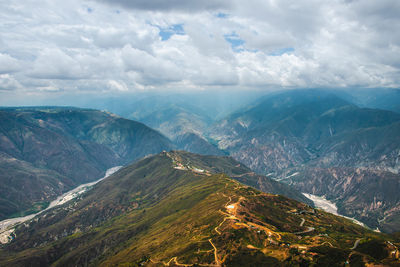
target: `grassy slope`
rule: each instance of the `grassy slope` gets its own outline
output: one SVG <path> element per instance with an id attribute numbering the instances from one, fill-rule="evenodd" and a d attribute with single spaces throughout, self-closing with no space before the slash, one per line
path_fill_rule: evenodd
<path id="1" fill-rule="evenodd" d="M 298 191 L 285 184 L 277 182 L 270 178 L 254 173 L 251 169 L 235 160 L 231 157 L 225 156 L 224 157 L 211 155 L 205 156 L 199 156 L 199 155 L 182 151 L 180 151 L 175 153 L 182 163 L 189 165 L 194 165 L 202 169 L 210 171 L 212 173 L 225 173 L 230 177 L 240 182 L 258 189 L 266 193 L 280 194 L 285 196 L 310 205 L 314 205 L 312 201 L 305 197 Z"/>
<path id="2" fill-rule="evenodd" d="M 391 261 L 381 258 L 388 250 L 386 244 L 378 241 L 382 252 L 374 258 L 365 254 L 369 251 L 369 242 L 362 246 L 363 250 L 359 252 L 350 252 L 356 238 L 362 238 L 366 241 L 389 238 L 367 230 L 345 219 L 320 211 L 315 214 L 309 206 L 281 196 L 266 194 L 241 184 L 222 174 L 209 175 L 174 169 L 171 158 L 166 153 L 146 159 L 123 169 L 116 174 L 100 183 L 81 200 L 68 203 L 64 206 L 49 212 L 36 222 L 31 222 L 29 228 L 22 227 L 17 230 L 17 239 L 0 252 L 0 263 L 6 265 L 30 265 L 35 266 L 51 264 L 62 266 L 88 265 L 120 266 L 135 266 L 141 263 L 148 265 L 161 265 L 174 262 L 189 264 L 212 264 L 221 263 L 229 266 L 271 264 L 278 265 L 291 265 L 297 263 L 342 264 L 353 254 L 363 261 Z M 293 233 L 305 231 L 309 227 L 315 227 L 313 232 L 301 234 Z M 235 209 L 230 212 L 226 205 L 234 205 Z M 301 210 L 309 212 L 301 215 L 294 213 Z M 302 218 L 306 221 L 304 226 L 299 226 Z"/>

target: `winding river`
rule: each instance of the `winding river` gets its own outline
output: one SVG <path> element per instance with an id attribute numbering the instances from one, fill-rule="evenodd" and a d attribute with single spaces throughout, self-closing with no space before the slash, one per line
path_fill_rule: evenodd
<path id="1" fill-rule="evenodd" d="M 123 167 L 121 166 L 116 166 L 107 170 L 104 177 L 98 180 L 89 183 L 83 184 L 67 192 L 60 196 L 49 204 L 47 208 L 41 211 L 27 216 L 8 219 L 0 221 L 0 243 L 4 244 L 9 242 L 11 238 L 11 234 L 13 233 L 14 229 L 17 225 L 29 220 L 42 213 L 54 207 L 64 204 L 70 200 L 75 198 L 88 190 L 94 185 L 104 179 L 108 177 Z"/>
<path id="2" fill-rule="evenodd" d="M 364 227 L 368 227 L 365 224 L 353 218 L 342 215 L 337 213 L 337 208 L 336 204 L 328 200 L 324 197 L 322 197 L 306 193 L 303 193 L 303 195 L 313 201 L 315 206 L 327 212 L 349 219 L 355 223 L 360 225 Z"/>

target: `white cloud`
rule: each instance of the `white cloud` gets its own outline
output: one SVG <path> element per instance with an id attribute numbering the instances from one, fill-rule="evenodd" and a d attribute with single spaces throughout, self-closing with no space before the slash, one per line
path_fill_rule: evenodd
<path id="1" fill-rule="evenodd" d="M 67 2 L 58 0 L 26 1 L 22 4 L 1 0 L 0 18 L 8 23 L 0 24 L 0 74 L 11 74 L 2 78 L 3 90 L 45 91 L 50 90 L 85 91 L 124 91 L 128 90 L 212 88 L 216 86 L 231 88 L 304 87 L 400 87 L 400 35 L 396 34 L 400 24 L 400 2 L 396 0 L 362 0 L 357 1 L 289 0 L 253 0 L 185 1 L 181 0 L 167 1 L 151 0 L 141 1 L 109 0 L 87 1 L 72 0 Z M 163 29 L 169 29 L 169 37 L 161 39 Z M 181 25 L 179 33 L 174 31 L 174 25 Z"/>
<path id="2" fill-rule="evenodd" d="M 52 85 L 47 85 L 49 86 L 38 87 L 36 88 L 40 91 L 51 92 L 55 92 L 60 91 L 60 88 L 57 87 Z"/>
<path id="3" fill-rule="evenodd" d="M 43 79 L 80 79 L 86 76 L 84 69 L 80 65 L 80 63 L 71 56 L 67 54 L 61 50 L 57 48 L 47 48 L 42 51 L 38 57 L 34 62 L 32 71 L 29 71 L 29 76 L 36 78 Z"/>
<path id="4" fill-rule="evenodd" d="M 150 54 L 145 51 L 138 49 L 132 48 L 129 44 L 122 49 L 122 54 L 121 54 L 125 67 L 125 71 L 129 72 L 132 71 L 136 73 L 140 83 L 149 85 L 154 84 L 162 84 L 168 82 L 174 82 L 178 81 L 182 79 L 181 71 L 176 65 L 173 61 L 166 59 L 161 56 L 158 56 Z"/>
<path id="5" fill-rule="evenodd" d="M 11 75 L 9 74 L 0 74 L 0 91 L 8 91 L 17 90 L 22 88 L 21 84 Z"/>
<path id="6" fill-rule="evenodd" d="M 113 80 L 109 80 L 108 83 L 110 89 L 113 90 L 124 92 L 128 91 L 128 89 L 125 83 L 120 81 L 120 82 Z"/>
<path id="7" fill-rule="evenodd" d="M 4 54 L 0 53 L 0 74 L 11 73 L 18 71 L 21 67 L 19 61 L 16 59 L 7 54 Z"/>

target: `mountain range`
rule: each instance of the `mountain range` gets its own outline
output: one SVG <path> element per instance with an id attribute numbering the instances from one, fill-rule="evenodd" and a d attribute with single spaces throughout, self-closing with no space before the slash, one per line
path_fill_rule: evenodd
<path id="1" fill-rule="evenodd" d="M 80 184 L 90 182 L 103 177 L 105 170 L 114 166 L 126 164 L 150 154 L 154 154 L 174 147 L 170 140 L 158 132 L 141 123 L 119 117 L 110 113 L 94 110 L 65 107 L 40 107 L 36 108 L 4 108 L 0 110 L 0 164 L 1 168 L 0 179 L 0 219 L 27 214 L 44 208 L 53 199 L 60 194 L 73 188 Z"/>
<path id="2" fill-rule="evenodd" d="M 277 195 L 264 193 L 231 179 L 242 174 L 242 165 L 231 167 L 232 159 L 208 157 L 182 152 L 163 152 L 125 167 L 113 175 L 95 185 L 93 189 L 78 198 L 46 212 L 27 223 L 19 225 L 13 233 L 14 240 L 0 249 L 0 265 L 16 266 L 196 266 L 340 266 L 349 263 L 353 266 L 361 266 L 365 264 L 397 264 L 399 239 L 382 234 L 375 233 L 348 220 L 313 208 L 303 203 Z"/>
<path id="3" fill-rule="evenodd" d="M 64 204 L 45 211 L 31 220 L 8 229 L 10 243 L 0 246 L 0 265 L 30 266 L 117 266 L 237 266 L 241 265 L 306 266 L 342 266 L 348 264 L 355 266 L 378 264 L 397 266 L 399 255 L 400 208 L 400 115 L 397 111 L 397 90 L 390 91 L 391 101 L 379 93 L 365 94 L 359 91 L 348 93 L 337 90 L 293 90 L 269 93 L 248 105 L 253 96 L 236 102 L 236 108 L 215 104 L 221 100 L 197 95 L 160 97 L 153 96 L 137 99 L 131 106 L 124 102 L 115 106 L 127 119 L 106 111 L 68 107 L 0 108 L 0 220 L 37 212 L 46 208 L 51 200 L 76 186 L 99 179 L 111 167 L 125 165 L 120 171 L 95 185 L 91 190 Z M 336 204 L 339 213 L 363 221 L 369 228 L 359 226 L 346 219 L 315 209 L 312 202 L 300 192 L 323 196 Z M 386 234 L 375 233 L 369 229 L 378 229 Z"/>
<path id="4" fill-rule="evenodd" d="M 340 213 L 354 217 L 366 223 L 371 227 L 391 232 L 400 229 L 399 213 L 400 205 L 398 194 L 400 187 L 399 171 L 400 167 L 400 114 L 386 110 L 362 108 L 341 98 L 333 93 L 319 90 L 282 92 L 268 95 L 247 109 L 238 111 L 214 124 L 208 136 L 217 141 L 219 148 L 227 152 L 233 157 L 256 171 L 291 185 L 303 192 L 324 196 L 337 203 Z"/>

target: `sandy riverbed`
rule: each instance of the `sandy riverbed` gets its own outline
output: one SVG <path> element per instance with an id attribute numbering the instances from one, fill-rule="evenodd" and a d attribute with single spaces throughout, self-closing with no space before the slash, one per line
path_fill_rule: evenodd
<path id="1" fill-rule="evenodd" d="M 303 193 L 303 195 L 313 201 L 315 206 L 327 212 L 346 218 L 351 220 L 355 223 L 365 227 L 367 226 L 363 223 L 353 218 L 348 217 L 340 214 L 338 214 L 336 204 L 328 200 L 324 197 L 322 197 L 306 193 Z"/>
<path id="2" fill-rule="evenodd" d="M 0 243 L 8 243 L 11 238 L 11 234 L 13 233 L 15 227 L 19 224 L 29 220 L 33 218 L 37 215 L 49 209 L 63 204 L 70 200 L 75 198 L 85 192 L 94 185 L 104 179 L 111 175 L 123 167 L 121 166 L 117 166 L 111 168 L 107 170 L 105 176 L 102 178 L 93 182 L 83 184 L 67 192 L 60 196 L 55 200 L 51 202 L 49 206 L 45 209 L 37 213 L 22 217 L 13 218 L 0 221 Z"/>

